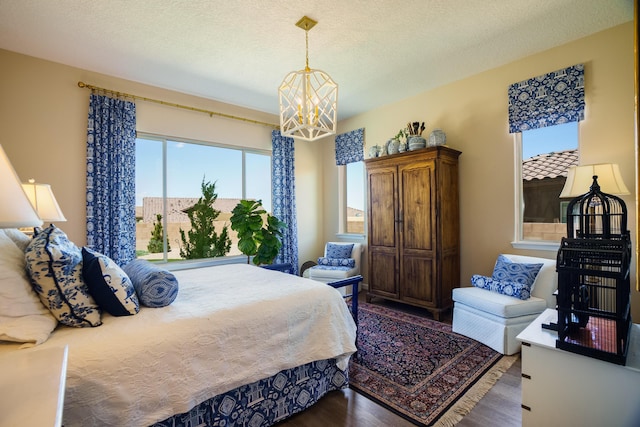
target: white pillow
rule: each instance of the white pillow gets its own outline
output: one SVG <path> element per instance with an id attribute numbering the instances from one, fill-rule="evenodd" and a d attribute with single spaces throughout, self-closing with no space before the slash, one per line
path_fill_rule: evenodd
<path id="1" fill-rule="evenodd" d="M 36 345 L 45 342 L 58 323 L 49 311 L 41 302 L 39 298 L 32 288 L 26 274 L 24 254 L 4 230 L 0 230 L 0 340 L 25 343 Z"/>
<path id="2" fill-rule="evenodd" d="M 4 229 L 5 234 L 17 245 L 20 250 L 24 253 L 29 243 L 30 243 L 31 237 L 27 235 L 21 231 L 17 229 Z"/>

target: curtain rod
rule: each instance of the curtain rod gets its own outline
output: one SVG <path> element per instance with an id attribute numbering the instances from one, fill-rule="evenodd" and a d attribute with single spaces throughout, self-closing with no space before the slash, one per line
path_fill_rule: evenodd
<path id="1" fill-rule="evenodd" d="M 280 129 L 279 125 L 227 114 L 189 106 L 179 104 L 131 94 L 116 91 L 95 86 L 87 84 L 81 81 L 78 82 L 78 87 L 88 89 L 94 91 L 100 91 L 114 95 L 118 97 L 133 98 L 131 99 L 155 103 L 167 106 L 184 109 L 191 111 L 199 112 L 207 114 L 211 117 L 216 116 L 242 121 L 254 124 L 267 126 L 276 129 Z"/>

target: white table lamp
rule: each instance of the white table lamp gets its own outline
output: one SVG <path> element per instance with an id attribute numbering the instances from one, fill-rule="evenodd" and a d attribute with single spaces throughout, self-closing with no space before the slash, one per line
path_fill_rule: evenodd
<path id="1" fill-rule="evenodd" d="M 23 183 L 22 187 L 33 207 L 36 211 L 38 215 L 45 223 L 67 221 L 61 210 L 51 189 L 50 185 L 37 183 L 31 178 L 28 183 Z"/>
<path id="2" fill-rule="evenodd" d="M 623 181 L 618 164 L 592 164 L 594 165 L 574 166 L 568 169 L 566 181 L 559 198 L 573 198 L 588 193 L 593 182 L 593 177 L 597 175 L 597 181 L 600 187 L 600 192 L 613 195 L 629 195 L 630 193 Z"/>
<path id="3" fill-rule="evenodd" d="M 23 189 L 18 176 L 0 144 L 0 228 L 36 227 L 42 225 L 42 221 L 32 206 Z"/>

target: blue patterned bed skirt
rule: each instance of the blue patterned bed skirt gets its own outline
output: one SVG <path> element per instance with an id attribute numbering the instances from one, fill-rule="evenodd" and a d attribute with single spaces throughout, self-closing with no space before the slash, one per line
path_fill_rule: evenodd
<path id="1" fill-rule="evenodd" d="M 337 368 L 335 359 L 317 361 L 287 370 L 282 371 L 273 376 L 232 390 L 203 402 L 186 413 L 175 415 L 161 422 L 154 424 L 153 427 L 205 427 L 222 426 L 226 427 L 241 426 L 256 427 L 272 425 L 315 404 L 327 392 L 348 387 L 348 371 Z"/>

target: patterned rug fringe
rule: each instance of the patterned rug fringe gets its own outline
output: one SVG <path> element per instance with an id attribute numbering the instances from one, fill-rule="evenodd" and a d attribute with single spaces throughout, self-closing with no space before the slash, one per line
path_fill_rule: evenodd
<path id="1" fill-rule="evenodd" d="M 454 426 L 461 421 L 464 416 L 468 415 L 475 406 L 482 398 L 496 383 L 505 372 L 510 368 L 520 355 L 516 354 L 511 356 L 504 356 L 486 373 L 446 412 L 433 424 L 433 427 L 450 427 Z"/>

